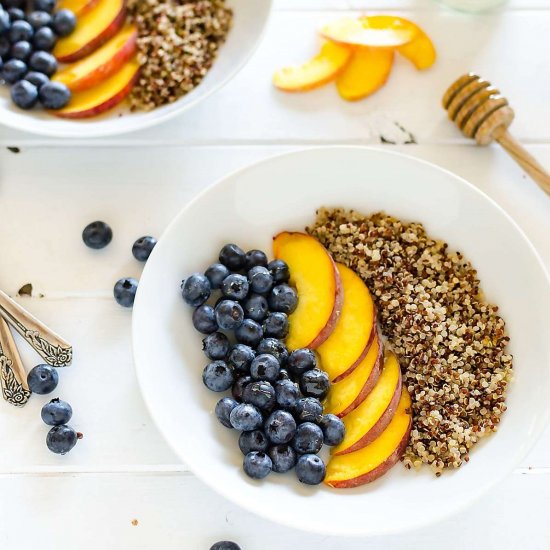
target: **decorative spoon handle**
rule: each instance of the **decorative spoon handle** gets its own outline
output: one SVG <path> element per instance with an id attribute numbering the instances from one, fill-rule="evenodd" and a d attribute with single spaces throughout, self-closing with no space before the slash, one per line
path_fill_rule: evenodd
<path id="1" fill-rule="evenodd" d="M 19 333 L 37 352 L 48 364 L 57 367 L 62 367 L 70 365 L 72 358 L 72 346 L 23 308 L 0 289 L 0 315 L 14 327 Z"/>
<path id="2" fill-rule="evenodd" d="M 31 394 L 26 381 L 26 373 L 22 364 L 19 354 L 8 325 L 4 319 L 0 316 L 0 384 L 3 398 L 9 403 L 15 406 L 20 407 L 24 406 L 27 402 Z"/>

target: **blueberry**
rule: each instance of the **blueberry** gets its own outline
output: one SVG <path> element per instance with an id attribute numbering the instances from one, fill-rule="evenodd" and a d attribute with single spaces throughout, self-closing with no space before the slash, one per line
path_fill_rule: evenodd
<path id="1" fill-rule="evenodd" d="M 275 384 L 276 400 L 277 404 L 284 409 L 294 409 L 296 403 L 300 397 L 300 391 L 296 384 L 290 380 L 278 380 Z"/>
<path id="2" fill-rule="evenodd" d="M 274 444 L 285 444 L 290 442 L 295 436 L 297 429 L 295 420 L 289 412 L 281 410 L 275 410 L 266 420 L 264 428 L 268 439 Z"/>
<path id="3" fill-rule="evenodd" d="M 52 17 L 51 14 L 45 11 L 32 11 L 27 15 L 27 20 L 32 27 L 36 30 L 50 25 L 52 21 Z"/>
<path id="4" fill-rule="evenodd" d="M 27 71 L 27 65 L 22 61 L 18 59 L 10 59 L 3 65 L 1 77 L 9 84 L 13 84 L 18 81 L 22 79 L 24 75 Z"/>
<path id="5" fill-rule="evenodd" d="M 135 259 L 139 261 L 146 262 L 149 258 L 150 254 L 157 243 L 157 239 L 151 236 L 145 236 L 141 237 L 134 242 L 132 249 L 132 253 Z"/>
<path id="6" fill-rule="evenodd" d="M 285 313 L 279 312 L 271 312 L 264 321 L 263 325 L 264 335 L 268 337 L 271 337 L 279 339 L 284 339 L 288 334 L 289 330 L 289 326 L 288 317 Z"/>
<path id="7" fill-rule="evenodd" d="M 230 412 L 239 404 L 236 400 L 229 397 L 224 397 L 218 401 L 215 407 L 215 413 L 220 423 L 224 426 L 228 428 L 232 428 L 230 421 Z"/>
<path id="8" fill-rule="evenodd" d="M 0 57 L 6 57 L 9 53 L 11 48 L 11 44 L 7 38 L 7 37 L 0 35 Z M 0 20 L 1 18 L 1 11 L 0 13 Z"/>
<path id="9" fill-rule="evenodd" d="M 112 241 L 113 233 L 109 225 L 101 221 L 95 221 L 85 227 L 82 233 L 82 238 L 86 246 L 87 246 L 93 249 L 101 249 L 107 246 Z M 35 73 L 29 72 L 25 78 L 26 80 L 31 75 L 40 74 L 42 73 Z"/>
<path id="10" fill-rule="evenodd" d="M 292 381 L 291 377 L 289 373 L 286 369 L 281 369 L 279 375 L 278 380 L 290 380 Z"/>
<path id="11" fill-rule="evenodd" d="M 57 35 L 64 37 L 72 33 L 75 28 L 77 20 L 75 14 L 71 11 L 67 9 L 61 9 L 54 14 L 53 19 L 53 27 Z"/>
<path id="12" fill-rule="evenodd" d="M 324 438 L 324 442 L 326 445 L 333 446 L 339 445 L 343 441 L 345 434 L 345 426 L 341 419 L 332 414 L 326 414 L 320 418 L 319 425 L 322 430 Z"/>
<path id="13" fill-rule="evenodd" d="M 260 295 L 252 294 L 243 302 L 243 309 L 246 317 L 254 320 L 255 321 L 260 322 L 264 320 L 268 314 L 268 303 L 265 297 Z"/>
<path id="14" fill-rule="evenodd" d="M 263 335 L 263 330 L 260 324 L 255 321 L 251 319 L 245 319 L 242 323 L 235 331 L 235 336 L 238 342 L 239 342 L 252 347 L 256 347 L 262 339 Z"/>
<path id="15" fill-rule="evenodd" d="M 41 417 L 44 423 L 52 426 L 66 424 L 69 422 L 72 416 L 72 407 L 66 402 L 56 398 L 43 406 L 41 410 Z"/>
<path id="16" fill-rule="evenodd" d="M 27 382 L 29 389 L 34 393 L 43 395 L 50 393 L 57 387 L 59 379 L 58 373 L 51 365 L 41 364 L 36 366 L 28 373 Z"/>
<path id="17" fill-rule="evenodd" d="M 49 78 L 45 74 L 34 71 L 30 71 L 24 76 L 24 80 L 28 80 L 31 84 L 35 85 L 38 90 L 45 84 L 49 82 Z"/>
<path id="18" fill-rule="evenodd" d="M 226 335 L 220 332 L 214 332 L 203 339 L 203 350 L 207 357 L 213 360 L 221 360 L 225 359 L 229 351 L 230 345 L 229 341 Z"/>
<path id="19" fill-rule="evenodd" d="M 262 425 L 262 416 L 259 410 L 251 404 L 242 403 L 233 409 L 230 415 L 230 421 L 232 426 L 236 429 L 242 431 L 251 431 L 260 428 Z"/>
<path id="20" fill-rule="evenodd" d="M 209 334 L 215 332 L 218 328 L 215 317 L 214 309 L 210 305 L 203 304 L 194 310 L 192 317 L 192 321 L 194 326 L 196 330 L 204 334 Z"/>
<path id="21" fill-rule="evenodd" d="M 238 343 L 233 346 L 229 352 L 228 361 L 234 368 L 236 372 L 245 373 L 249 373 L 250 366 L 252 361 L 256 355 L 255 351 L 250 347 L 246 345 Z"/>
<path id="22" fill-rule="evenodd" d="M 205 276 L 209 279 L 210 283 L 212 289 L 218 289 L 225 278 L 230 275 L 229 269 L 224 265 L 220 263 L 215 263 L 209 266 L 205 272 Z"/>
<path id="23" fill-rule="evenodd" d="M 20 80 L 12 86 L 11 91 L 10 89 L 11 98 L 15 105 L 22 109 L 30 109 L 35 106 L 38 100 L 38 91 L 36 87 L 26 80 Z"/>
<path id="24" fill-rule="evenodd" d="M 282 260 L 272 260 L 267 266 L 274 280 L 275 284 L 285 283 L 289 281 L 290 275 L 288 265 Z"/>
<path id="25" fill-rule="evenodd" d="M 244 312 L 240 304 L 234 301 L 224 299 L 215 307 L 216 319 L 219 327 L 224 330 L 235 330 L 241 325 L 244 319 Z"/>
<path id="26" fill-rule="evenodd" d="M 279 284 L 272 289 L 268 299 L 268 303 L 271 310 L 276 311 L 280 311 L 287 314 L 291 313 L 297 308 L 298 298 L 296 291 L 291 287 L 285 284 Z"/>
<path id="27" fill-rule="evenodd" d="M 305 397 L 297 400 L 295 405 L 294 412 L 296 419 L 300 422 L 310 422 L 317 423 L 321 419 L 323 412 L 323 408 L 321 403 L 319 400 L 312 397 Z"/>
<path id="28" fill-rule="evenodd" d="M 299 385 L 303 395 L 322 399 L 326 396 L 330 388 L 330 382 L 327 373 L 316 368 L 307 371 L 300 376 Z"/>
<path id="29" fill-rule="evenodd" d="M 11 51 L 11 57 L 14 59 L 19 59 L 23 61 L 26 61 L 32 51 L 32 47 L 30 43 L 25 41 L 20 41 L 12 45 Z"/>
<path id="30" fill-rule="evenodd" d="M 245 253 L 241 248 L 234 244 L 226 244 L 221 250 L 219 256 L 219 262 L 221 263 L 233 271 L 236 271 L 243 268 L 245 264 Z"/>
<path id="31" fill-rule="evenodd" d="M 275 445 L 269 449 L 268 453 L 272 461 L 272 471 L 279 473 L 284 473 L 290 470 L 295 466 L 297 459 L 297 455 L 290 445 Z"/>
<path id="32" fill-rule="evenodd" d="M 260 354 L 251 362 L 250 373 L 253 379 L 258 380 L 266 380 L 270 382 L 275 382 L 279 374 L 280 366 L 279 362 L 273 355 L 267 354 Z"/>
<path id="33" fill-rule="evenodd" d="M 70 451 L 76 444 L 79 438 L 79 434 L 71 427 L 67 425 L 59 425 L 51 428 L 47 435 L 46 442 L 49 449 L 54 453 L 63 455 Z"/>
<path id="34" fill-rule="evenodd" d="M 48 27 L 42 27 L 36 31 L 33 40 L 33 44 L 35 48 L 39 50 L 50 51 L 54 48 L 57 38 L 53 31 Z"/>
<path id="35" fill-rule="evenodd" d="M 245 268 L 247 271 L 256 266 L 267 266 L 268 260 L 266 254 L 260 250 L 254 249 L 247 252 L 245 256 Z"/>
<path id="36" fill-rule="evenodd" d="M 48 76 L 52 76 L 56 72 L 57 68 L 57 61 L 55 57 L 50 53 L 45 51 L 37 51 L 32 54 L 30 58 L 29 65 L 32 69 L 45 74 Z"/>
<path id="37" fill-rule="evenodd" d="M 254 451 L 261 452 L 265 452 L 268 450 L 269 442 L 264 432 L 260 430 L 254 430 L 252 431 L 245 431 L 240 434 L 238 443 L 241 451 L 244 455 Z"/>
<path id="38" fill-rule="evenodd" d="M 114 291 L 113 292 L 116 302 L 123 307 L 129 308 L 133 307 L 138 287 L 138 281 L 134 278 L 129 277 L 118 280 L 114 287 Z"/>
<path id="39" fill-rule="evenodd" d="M 317 365 L 316 357 L 313 351 L 307 348 L 301 348 L 291 352 L 288 358 L 287 365 L 288 370 L 293 374 L 297 376 L 303 374 L 303 373 L 316 367 Z"/>
<path id="40" fill-rule="evenodd" d="M 291 445 L 298 454 L 315 453 L 319 452 L 323 444 L 323 433 L 320 427 L 310 422 L 305 422 L 297 426 Z"/>
<path id="41" fill-rule="evenodd" d="M 255 381 L 250 383 L 244 388 L 242 396 L 244 402 L 252 404 L 262 411 L 271 411 L 276 403 L 275 390 L 269 382 L 261 381 Z"/>
<path id="42" fill-rule="evenodd" d="M 266 267 L 260 266 L 255 266 L 248 271 L 248 280 L 250 284 L 251 290 L 255 293 L 262 294 L 266 294 L 270 291 L 273 286 L 273 279 L 270 273 Z"/>
<path id="43" fill-rule="evenodd" d="M 234 376 L 233 369 L 223 361 L 218 360 L 210 363 L 203 369 L 203 382 L 208 389 L 217 392 L 225 391 L 231 387 L 234 381 Z"/>
<path id="44" fill-rule="evenodd" d="M 19 20 L 24 20 L 25 18 L 25 14 L 23 10 L 19 8 L 13 7 L 14 8 L 9 8 L 7 11 L 9 15 L 10 21 L 13 22 Z"/>
<path id="45" fill-rule="evenodd" d="M 58 82 L 48 82 L 41 87 L 39 93 L 39 100 L 46 109 L 58 110 L 66 106 L 69 102 L 71 98 L 71 93 L 65 84 Z M 31 62 L 33 56 L 38 54 L 51 55 L 44 52 L 35 52 L 31 58 Z M 33 67 L 39 72 L 48 73 L 37 67 Z"/>
<path id="46" fill-rule="evenodd" d="M 223 295 L 225 297 L 232 300 L 244 300 L 248 294 L 249 288 L 248 280 L 243 275 L 237 274 L 231 274 L 223 280 L 220 288 Z"/>
<path id="47" fill-rule="evenodd" d="M 321 458 L 314 454 L 304 454 L 298 458 L 295 469 L 296 470 L 296 474 L 300 482 L 309 485 L 315 485 L 319 484 L 324 480 L 326 472 L 326 468 L 324 463 Z"/>
<path id="48" fill-rule="evenodd" d="M 198 307 L 209 299 L 211 292 L 210 284 L 207 278 L 203 275 L 199 273 L 194 273 L 182 282 L 182 297 L 187 304 L 194 307 Z"/>
<path id="49" fill-rule="evenodd" d="M 10 17 L 7 11 L 3 11 L 5 10 L 0 6 L 0 34 L 5 32 L 9 30 L 11 25 Z"/>
<path id="50" fill-rule="evenodd" d="M 253 451 L 247 454 L 244 459 L 243 466 L 245 473 L 250 477 L 254 479 L 261 479 L 265 477 L 271 472 L 272 462 L 268 455 L 262 452 Z"/>
<path id="51" fill-rule="evenodd" d="M 240 546 L 235 543 L 231 541 L 221 541 L 214 543 L 210 548 L 210 550 L 241 550 Z"/>
<path id="52" fill-rule="evenodd" d="M 34 34 L 32 26 L 28 22 L 24 20 L 19 20 L 12 23 L 10 28 L 8 32 L 8 37 L 12 44 L 19 41 L 28 41 L 30 42 Z"/>
<path id="53" fill-rule="evenodd" d="M 33 0 L 32 2 L 32 6 L 34 10 L 47 11 L 45 12 L 51 13 L 54 9 L 56 4 L 56 0 Z"/>
<path id="54" fill-rule="evenodd" d="M 252 378 L 247 375 L 237 378 L 232 387 L 232 394 L 233 398 L 239 402 L 243 402 L 243 396 L 244 390 L 248 384 L 252 382 Z"/>
<path id="55" fill-rule="evenodd" d="M 26 0 L 1 0 L 0 5 L 2 5 L 6 8 L 18 8 L 22 10 L 26 9 Z"/>
<path id="56" fill-rule="evenodd" d="M 274 356 L 279 362 L 281 366 L 285 365 L 288 358 L 288 350 L 283 342 L 274 338 L 264 338 L 259 343 L 256 350 L 258 354 L 270 354 Z"/>

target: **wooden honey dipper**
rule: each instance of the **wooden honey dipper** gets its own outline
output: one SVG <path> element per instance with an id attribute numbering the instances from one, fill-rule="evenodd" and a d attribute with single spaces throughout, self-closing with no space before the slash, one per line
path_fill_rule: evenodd
<path id="1" fill-rule="evenodd" d="M 491 83 L 472 73 L 469 73 L 460 77 L 448 88 L 443 97 L 442 102 L 444 108 L 448 113 L 449 118 L 453 121 L 466 137 L 475 139 L 479 145 L 487 145 L 496 140 L 506 151 L 530 176 L 546 193 L 550 195 L 550 175 L 538 162 L 507 130 L 514 118 L 514 111 L 509 105 L 507 99 L 501 95 L 499 90 L 492 86 Z"/>

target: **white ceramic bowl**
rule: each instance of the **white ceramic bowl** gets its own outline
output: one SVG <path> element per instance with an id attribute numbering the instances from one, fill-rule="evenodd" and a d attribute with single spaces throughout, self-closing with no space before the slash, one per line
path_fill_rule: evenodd
<path id="1" fill-rule="evenodd" d="M 226 42 L 222 46 L 213 66 L 199 86 L 191 92 L 172 104 L 158 108 L 152 111 L 131 113 L 124 105 L 98 117 L 79 120 L 66 120 L 57 118 L 37 109 L 30 111 L 23 111 L 14 106 L 9 96 L 9 87 L 0 86 L 0 123 L 16 129 L 42 135 L 71 138 L 86 138 L 107 136 L 125 133 L 146 128 L 167 120 L 185 111 L 219 89 L 235 76 L 245 64 L 258 45 L 268 20 L 273 0 L 227 0 L 227 4 L 233 9 L 234 15 L 233 25 Z"/>
<path id="2" fill-rule="evenodd" d="M 234 173 L 203 192 L 185 208 L 168 229 L 150 257 L 142 277 L 133 315 L 133 332 L 136 369 L 143 395 L 156 424 L 175 451 L 196 475 L 222 495 L 253 512 L 289 526 L 332 535 L 368 535 L 394 532 L 429 524 L 462 509 L 512 471 L 531 448 L 549 417 L 550 365 L 550 302 L 549 281 L 535 250 L 515 223 L 492 201 L 466 181 L 431 164 L 401 155 L 367 148 L 338 147 L 307 150 L 272 158 Z M 315 219 L 315 209 L 321 205 L 354 208 L 367 213 L 382 209 L 406 220 L 422 221 L 430 234 L 443 239 L 467 256 L 477 268 L 488 299 L 498 304 L 510 332 L 515 374 L 508 401 L 509 407 L 497 432 L 474 448 L 468 465 L 437 478 L 428 471 L 410 472 L 398 464 L 389 473 L 370 485 L 348 490 L 302 487 L 292 473 L 284 475 L 273 474 L 261 482 L 251 481 L 241 470 L 242 457 L 237 445 L 237 434 L 219 425 L 212 410 L 220 395 L 208 391 L 202 384 L 201 373 L 206 361 L 201 350 L 201 336 L 192 328 L 190 308 L 184 304 L 179 291 L 180 280 L 194 271 L 205 269 L 216 257 L 221 246 L 230 240 L 246 248 L 270 249 L 272 236 L 282 230 L 301 230 Z"/>

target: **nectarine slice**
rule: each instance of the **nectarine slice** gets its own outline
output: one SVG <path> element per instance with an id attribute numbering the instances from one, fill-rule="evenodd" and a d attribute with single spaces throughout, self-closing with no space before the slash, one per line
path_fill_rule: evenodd
<path id="1" fill-rule="evenodd" d="M 90 88 L 106 79 L 119 70 L 121 66 L 133 56 L 137 47 L 137 28 L 133 25 L 127 25 L 104 45 L 87 57 L 58 71 L 52 79 L 66 84 L 71 91 L 81 91 Z"/>
<path id="2" fill-rule="evenodd" d="M 331 42 L 326 42 L 322 47 L 320 53 L 302 65 L 284 67 L 276 72 L 273 77 L 273 84 L 278 88 L 284 91 L 291 92 L 301 92 L 310 90 L 321 86 L 335 79 L 339 72 L 344 68 L 350 57 L 351 53 L 350 49 Z"/>
<path id="3" fill-rule="evenodd" d="M 401 392 L 401 373 L 399 363 L 393 353 L 388 353 L 382 372 L 375 386 L 360 405 L 343 418 L 346 431 L 344 439 L 341 444 L 334 448 L 333 453 L 337 455 L 350 453 L 364 447 L 376 439 L 389 424 L 395 412 Z"/>
<path id="4" fill-rule="evenodd" d="M 333 456 L 327 465 L 325 484 L 335 488 L 353 488 L 373 481 L 383 475 L 397 463 L 405 451 L 409 440 L 412 422 L 411 409 L 411 400 L 407 390 L 403 388 L 396 412 L 387 428 L 369 445 L 352 453 L 339 456 Z"/>
<path id="5" fill-rule="evenodd" d="M 347 415 L 359 406 L 372 390 L 377 382 L 381 372 L 383 363 L 383 345 L 377 333 L 367 354 L 360 364 L 355 368 L 351 374 L 347 376 L 339 382 L 331 384 L 330 390 L 324 403 L 324 410 L 325 414 L 334 414 L 341 418 Z"/>
<path id="6" fill-rule="evenodd" d="M 60 62 L 70 63 L 82 59 L 94 51 L 118 32 L 125 22 L 126 12 L 124 0 L 99 0 L 98 4 L 85 14 L 78 18 L 75 30 L 68 36 L 60 39 L 52 52 Z"/>
<path id="7" fill-rule="evenodd" d="M 340 316 L 332 333 L 328 339 L 316 349 L 320 356 L 323 370 L 327 372 L 331 381 L 337 382 L 356 368 L 367 354 L 369 346 L 375 336 L 375 306 L 369 291 L 362 279 L 352 270 L 342 264 L 336 264 L 339 273 L 344 295 L 344 300 Z"/>
<path id="8" fill-rule="evenodd" d="M 89 11 L 97 4 L 98 0 L 58 0 L 57 9 L 68 9 L 73 12 L 77 16 L 83 15 L 88 11 Z"/>
<path id="9" fill-rule="evenodd" d="M 288 265 L 290 270 L 290 283 L 296 286 L 298 294 L 298 304 L 296 309 L 289 317 L 289 333 L 286 341 L 287 347 L 291 350 L 306 347 L 314 349 L 321 345 L 331 334 L 338 320 L 342 306 L 343 294 L 339 273 L 329 253 L 317 239 L 306 234 L 284 232 L 275 236 L 273 244 L 274 256 L 285 261 Z"/>
<path id="10" fill-rule="evenodd" d="M 60 118 L 75 119 L 89 118 L 100 114 L 112 108 L 122 101 L 129 93 L 139 76 L 140 65 L 136 57 L 123 65 L 121 69 L 113 75 L 95 87 L 79 92 L 74 93 L 69 103 L 65 108 L 55 111 L 50 111 L 50 113 Z"/>

